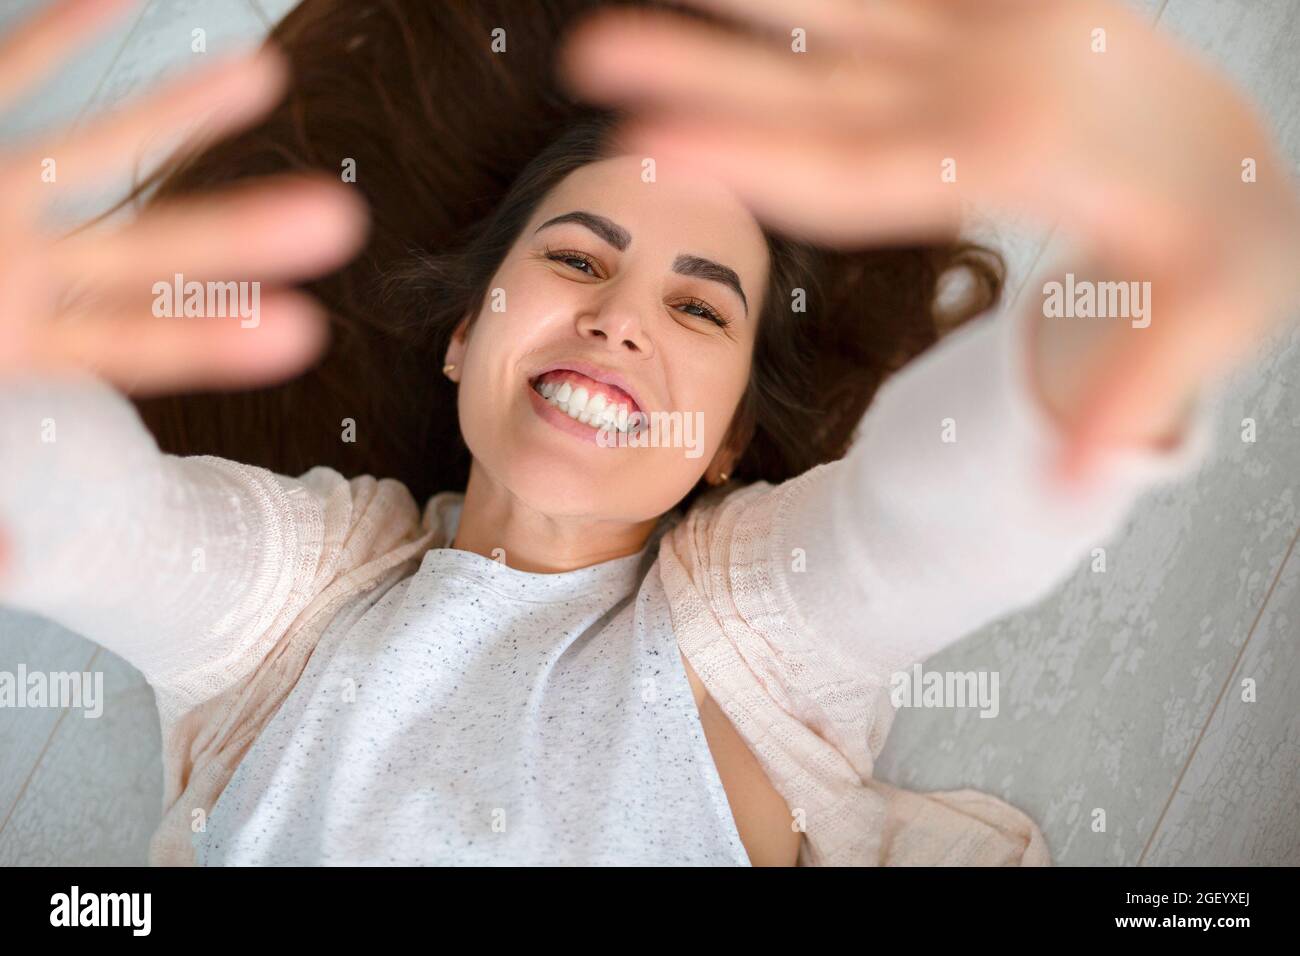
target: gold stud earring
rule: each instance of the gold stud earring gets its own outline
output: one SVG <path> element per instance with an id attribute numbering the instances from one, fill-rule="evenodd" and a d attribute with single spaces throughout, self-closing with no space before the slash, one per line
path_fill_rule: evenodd
<path id="1" fill-rule="evenodd" d="M 443 374 L 450 377 L 450 373 L 457 369 L 455 364 L 448 363 L 443 366 Z"/>
<path id="2" fill-rule="evenodd" d="M 729 477 L 729 473 L 725 471 L 719 473 L 719 482 L 720 484 L 728 482 Z"/>

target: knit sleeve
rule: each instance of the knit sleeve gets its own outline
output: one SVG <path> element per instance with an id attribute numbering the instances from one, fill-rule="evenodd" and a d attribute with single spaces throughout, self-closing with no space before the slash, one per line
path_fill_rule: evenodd
<path id="1" fill-rule="evenodd" d="M 1105 547 L 1144 490 L 1190 475 L 1210 453 L 1213 415 L 1209 399 L 1202 395 L 1177 443 L 1168 449 L 1111 446 L 1086 487 L 1070 491 L 1051 480 L 1050 467 L 1063 435 L 1030 388 L 1025 311 L 988 314 L 960 328 L 886 382 L 869 408 L 851 450 L 842 460 L 818 468 L 779 488 L 769 559 L 773 581 L 801 627 L 829 644 L 856 668 L 882 677 L 923 659 L 995 619 L 1041 600 L 1095 548 Z"/>
<path id="2" fill-rule="evenodd" d="M 0 535 L 5 540 L 0 565 L 0 602 L 43 615 L 119 654 L 182 705 L 197 705 L 251 672 L 309 602 L 341 573 L 411 537 L 419 526 L 416 504 L 402 484 L 365 477 L 347 480 L 331 468 L 315 467 L 296 479 L 212 456 L 180 457 L 161 453 L 128 399 L 90 374 L 55 378 L 29 377 L 0 381 Z"/>

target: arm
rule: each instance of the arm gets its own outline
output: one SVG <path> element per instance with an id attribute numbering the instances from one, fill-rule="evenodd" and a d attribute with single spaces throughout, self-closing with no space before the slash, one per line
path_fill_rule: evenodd
<path id="1" fill-rule="evenodd" d="M 212 456 L 178 457 L 161 453 L 133 407 L 120 393 L 93 377 L 80 376 L 61 379 L 26 377 L 0 382 L 0 530 L 7 542 L 0 572 L 0 601 L 42 614 L 108 648 L 139 668 L 154 686 L 166 685 L 194 705 L 250 671 L 312 598 L 349 567 L 393 546 L 419 526 L 417 508 L 403 485 L 364 477 L 348 481 L 331 469 L 317 467 L 296 479 Z"/>
<path id="2" fill-rule="evenodd" d="M 1107 449 L 1088 487 L 1071 490 L 1054 483 L 1052 469 L 1063 433 L 1034 383 L 1038 366 L 1028 360 L 1028 312 L 1006 312 L 973 320 L 913 362 L 883 386 L 863 420 L 855 445 L 843 460 L 816 469 L 786 485 L 772 536 L 771 575 L 799 619 L 792 626 L 827 643 L 860 673 L 886 682 L 892 672 L 926 657 L 994 619 L 1043 598 L 1092 548 L 1106 544 L 1140 493 L 1155 483 L 1184 477 L 1203 460 L 1210 446 L 1211 411 L 1202 402 L 1180 440 L 1168 447 L 1115 445 Z M 807 569 L 799 572 L 790 555 L 802 547 Z"/>

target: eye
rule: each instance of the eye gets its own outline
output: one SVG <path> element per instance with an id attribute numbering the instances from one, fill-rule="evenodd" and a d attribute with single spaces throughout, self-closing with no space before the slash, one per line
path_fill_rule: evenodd
<path id="1" fill-rule="evenodd" d="M 575 261 L 594 269 L 595 265 L 594 261 L 584 253 L 573 250 L 553 250 L 547 247 L 545 257 L 550 260 L 564 263 L 572 268 L 578 268 L 595 278 L 596 273 L 570 264 Z"/>
<path id="2" fill-rule="evenodd" d="M 680 308 L 695 308 L 701 310 L 697 313 L 687 313 L 690 314 L 695 314 L 723 328 L 729 326 L 729 321 L 721 315 L 709 305 L 701 300 L 693 298 L 681 304 Z"/>

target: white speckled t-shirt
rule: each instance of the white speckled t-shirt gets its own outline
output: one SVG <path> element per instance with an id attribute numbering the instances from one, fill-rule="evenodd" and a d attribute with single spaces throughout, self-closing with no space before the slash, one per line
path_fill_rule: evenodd
<path id="1" fill-rule="evenodd" d="M 647 551 L 560 575 L 525 573 L 471 552 L 438 547 L 426 553 L 416 574 L 365 594 L 341 612 L 325 631 L 298 684 L 238 767 L 193 845 L 202 865 L 380 864 L 749 865 L 691 693 L 658 575 L 648 575 Z M 459 505 L 447 507 L 447 522 L 459 521 Z"/>

